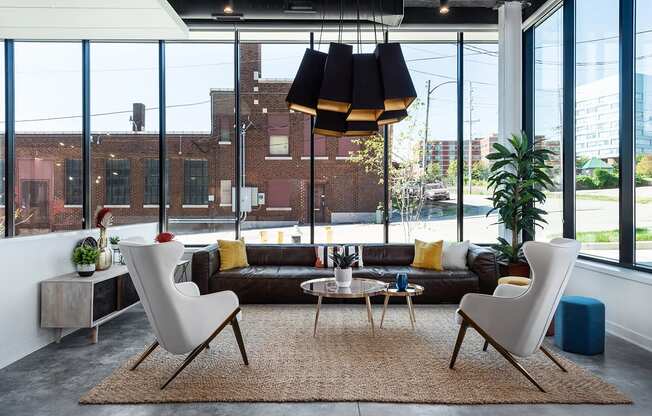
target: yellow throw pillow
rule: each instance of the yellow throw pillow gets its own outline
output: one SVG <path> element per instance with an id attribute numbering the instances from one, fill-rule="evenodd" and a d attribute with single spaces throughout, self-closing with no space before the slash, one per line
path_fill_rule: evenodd
<path id="1" fill-rule="evenodd" d="M 431 242 L 425 242 L 417 239 L 415 242 L 415 253 L 413 262 L 410 266 L 417 268 L 430 269 L 439 271 L 443 271 L 442 263 L 443 241 Z"/>
<path id="2" fill-rule="evenodd" d="M 220 271 L 230 270 L 231 269 L 249 266 L 247 257 L 245 244 L 243 240 L 218 240 L 218 248 L 220 256 Z"/>

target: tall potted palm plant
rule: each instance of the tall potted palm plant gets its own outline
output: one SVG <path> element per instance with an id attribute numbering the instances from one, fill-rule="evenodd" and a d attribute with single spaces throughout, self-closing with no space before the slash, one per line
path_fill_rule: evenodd
<path id="1" fill-rule="evenodd" d="M 511 275 L 529 276 L 529 268 L 525 262 L 521 252 L 523 231 L 533 235 L 536 226 L 540 227 L 547 222 L 543 217 L 547 212 L 539 207 L 545 202 L 546 198 L 544 191 L 552 188 L 554 184 L 548 173 L 550 168 L 547 163 L 555 152 L 529 143 L 527 136 L 523 133 L 519 135 L 514 135 L 508 140 L 509 146 L 498 143 L 493 145 L 494 151 L 486 157 L 493 163 L 488 181 L 489 188 L 492 192 L 491 200 L 493 206 L 486 216 L 498 211 L 499 217 L 497 224 L 503 224 L 511 235 L 511 241 L 498 236 L 498 244 L 493 246 L 498 252 L 498 257 L 504 269 L 504 274 Z"/>

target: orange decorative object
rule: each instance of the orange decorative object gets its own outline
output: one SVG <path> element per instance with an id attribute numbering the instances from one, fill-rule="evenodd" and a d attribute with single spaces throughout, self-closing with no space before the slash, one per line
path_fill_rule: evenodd
<path id="1" fill-rule="evenodd" d="M 175 234 L 168 232 L 164 232 L 159 234 L 155 237 L 155 241 L 159 243 L 165 243 L 171 241 L 175 238 Z"/>

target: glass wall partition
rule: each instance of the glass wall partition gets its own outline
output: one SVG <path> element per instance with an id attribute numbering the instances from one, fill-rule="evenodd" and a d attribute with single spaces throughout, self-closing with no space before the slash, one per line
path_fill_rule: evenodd
<path id="1" fill-rule="evenodd" d="M 308 215 L 308 201 L 310 186 L 310 161 L 304 157 L 304 144 L 310 137 L 310 118 L 304 114 L 291 111 L 287 108 L 285 98 L 297 71 L 305 50 L 309 45 L 307 35 L 304 43 L 293 43 L 279 44 L 256 42 L 241 42 L 240 47 L 240 114 L 243 144 L 243 162 L 241 198 L 241 234 L 247 243 L 272 243 L 279 244 L 310 241 L 310 219 Z"/>
<path id="2" fill-rule="evenodd" d="M 619 260 L 619 171 L 620 167 L 619 136 L 619 0 L 576 0 L 576 99 L 575 106 L 576 128 L 575 132 L 576 172 L 576 239 L 582 241 L 582 253 Z"/>
<path id="3" fill-rule="evenodd" d="M 412 243 L 415 238 L 429 241 L 438 239 L 457 240 L 457 91 L 457 45 L 453 43 L 431 44 L 403 43 L 402 48 L 418 97 L 409 110 L 409 117 L 390 127 L 389 191 L 391 204 L 390 211 L 389 242 Z"/>
<path id="4" fill-rule="evenodd" d="M 235 168 L 234 151 L 235 144 L 234 111 L 235 104 L 234 83 L 234 57 L 233 44 L 199 43 L 169 43 L 165 44 L 166 52 L 166 128 L 168 175 L 168 198 L 167 207 L 168 229 L 177 235 L 179 240 L 187 244 L 210 244 L 219 238 L 230 239 L 235 238 L 235 214 L 233 210 L 232 197 L 235 180 Z M 152 206 L 158 209 L 158 193 Z"/>
<path id="5" fill-rule="evenodd" d="M 548 164 L 551 168 L 550 175 L 554 183 L 554 187 L 546 192 L 547 202 L 540 207 L 548 213 L 543 218 L 548 222 L 535 230 L 535 239 L 541 241 L 547 241 L 563 235 L 562 151 L 563 88 L 562 84 L 563 76 L 563 10 L 561 7 L 544 21 L 534 28 L 534 72 L 534 134 L 535 146 L 553 151 Z"/>
<path id="6" fill-rule="evenodd" d="M 15 235 L 43 234 L 55 231 L 80 229 L 82 225 L 81 160 L 81 113 L 82 109 L 81 42 L 64 43 L 44 42 L 15 42 L 15 83 L 16 155 L 14 175 L 15 225 Z"/>
<path id="7" fill-rule="evenodd" d="M 498 45 L 491 43 L 480 43 L 476 44 L 464 43 L 464 133 L 463 172 L 464 182 L 463 186 L 464 218 L 464 238 L 477 243 L 494 243 L 499 235 L 499 227 L 495 224 L 498 220 L 497 213 L 486 216 L 492 206 L 488 199 L 490 192 L 486 186 L 491 166 L 486 156 L 493 151 L 492 145 L 498 141 Z"/>
<path id="8" fill-rule="evenodd" d="M 636 234 L 635 259 L 636 263 L 652 267 L 652 19 L 652 3 L 639 0 L 636 5 L 635 72 L 635 141 L 635 220 Z"/>
<path id="9" fill-rule="evenodd" d="M 92 147 L 91 154 L 92 214 L 96 213 L 103 206 L 113 210 L 115 224 L 129 224 L 158 221 L 158 210 L 145 203 L 145 188 L 148 159 L 159 159 L 158 64 L 158 45 L 154 43 L 109 43 L 93 42 L 90 48 L 90 78 Z"/>

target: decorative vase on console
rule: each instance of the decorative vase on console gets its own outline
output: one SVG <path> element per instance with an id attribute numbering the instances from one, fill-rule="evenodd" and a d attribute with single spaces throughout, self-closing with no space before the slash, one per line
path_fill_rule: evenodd
<path id="1" fill-rule="evenodd" d="M 337 287 L 346 288 L 350 287 L 352 282 L 352 269 L 351 267 L 359 258 L 357 253 L 346 254 L 337 250 L 331 255 L 335 268 L 335 280 Z"/>
<path id="2" fill-rule="evenodd" d="M 109 208 L 102 208 L 98 213 L 96 219 L 96 225 L 100 230 L 100 235 L 98 242 L 99 255 L 96 262 L 96 270 L 100 271 L 110 268 L 113 262 L 113 254 L 110 246 L 109 248 L 107 230 L 110 225 L 112 225 L 113 215 Z"/>

